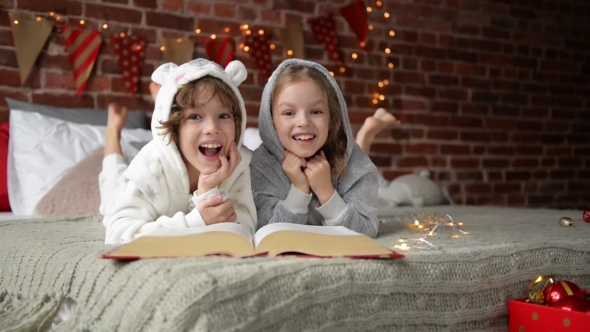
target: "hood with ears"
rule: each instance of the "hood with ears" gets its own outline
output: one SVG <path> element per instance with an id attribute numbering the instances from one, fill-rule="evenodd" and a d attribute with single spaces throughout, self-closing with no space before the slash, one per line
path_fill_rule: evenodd
<path id="1" fill-rule="evenodd" d="M 153 137 L 156 141 L 161 141 L 168 144 L 168 137 L 162 135 L 161 122 L 169 119 L 174 98 L 180 87 L 190 82 L 206 76 L 211 76 L 219 79 L 229 86 L 234 93 L 238 101 L 242 118 L 241 125 L 241 135 L 237 143 L 238 150 L 241 147 L 246 125 L 246 111 L 243 99 L 237 87 L 247 78 L 247 71 L 244 65 L 239 61 L 233 61 L 229 63 L 225 69 L 213 62 L 205 59 L 196 59 L 179 66 L 172 63 L 167 63 L 160 66 L 155 70 L 151 77 L 153 81 L 161 85 L 161 87 L 157 95 L 154 112 L 152 117 L 151 126 Z"/>

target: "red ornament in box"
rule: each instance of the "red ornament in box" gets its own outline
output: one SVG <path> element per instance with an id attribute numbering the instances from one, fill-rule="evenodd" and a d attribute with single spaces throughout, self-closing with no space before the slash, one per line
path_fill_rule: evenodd
<path id="1" fill-rule="evenodd" d="M 543 298 L 545 302 L 549 305 L 553 306 L 557 302 L 567 297 L 574 296 L 584 297 L 584 294 L 580 288 L 575 284 L 569 281 L 563 280 L 559 280 L 549 284 L 544 288 L 543 293 Z"/>
<path id="2" fill-rule="evenodd" d="M 583 213 L 583 219 L 586 223 L 590 223 L 590 210 L 585 210 Z"/>
<path id="3" fill-rule="evenodd" d="M 590 301 L 581 296 L 572 295 L 574 296 L 568 296 L 561 299 L 553 303 L 552 307 L 564 310 L 571 311 L 586 312 L 590 311 Z"/>

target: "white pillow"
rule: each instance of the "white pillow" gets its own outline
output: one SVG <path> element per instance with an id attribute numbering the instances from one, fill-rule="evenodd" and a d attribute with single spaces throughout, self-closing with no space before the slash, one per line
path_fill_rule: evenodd
<path id="1" fill-rule="evenodd" d="M 7 170 L 9 199 L 12 211 L 15 215 L 34 215 L 35 206 L 56 183 L 74 166 L 99 147 L 105 143 L 105 126 L 100 126 L 74 123 L 46 116 L 33 112 L 27 112 L 14 109 L 10 113 L 10 124 L 9 147 Z M 143 129 L 123 129 L 121 137 L 121 144 L 124 155 L 128 157 L 134 157 L 139 150 L 130 143 L 151 141 L 152 135 L 151 130 Z"/>

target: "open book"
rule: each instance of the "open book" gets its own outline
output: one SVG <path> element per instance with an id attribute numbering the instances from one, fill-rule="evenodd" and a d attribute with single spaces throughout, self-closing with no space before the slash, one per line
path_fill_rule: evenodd
<path id="1" fill-rule="evenodd" d="M 103 258 L 123 260 L 131 260 L 143 258 L 182 257 L 194 257 L 212 255 L 224 255 L 236 257 L 266 256 L 271 257 L 288 254 L 321 257 L 380 258 L 399 258 L 403 256 L 383 246 L 376 241 L 365 235 L 357 233 L 341 226 L 316 226 L 281 223 L 267 225 L 258 230 L 255 234 L 247 227 L 237 223 L 221 223 L 199 228 L 179 229 L 163 228 L 136 239 L 103 255 Z"/>

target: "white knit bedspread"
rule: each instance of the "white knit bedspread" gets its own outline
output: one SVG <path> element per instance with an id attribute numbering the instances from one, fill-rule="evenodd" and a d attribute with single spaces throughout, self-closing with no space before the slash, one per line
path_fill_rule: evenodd
<path id="1" fill-rule="evenodd" d="M 408 208 L 402 210 L 448 213 L 471 234 L 455 239 L 431 239 L 442 249 L 434 251 L 410 249 L 404 259 L 390 260 L 317 259 L 307 258 L 261 258 L 239 259 L 216 257 L 192 259 L 148 259 L 125 263 L 99 259 L 100 255 L 112 247 L 103 244 L 104 230 L 99 216 L 0 222 L 0 331 L 337 331 L 507 331 L 507 300 L 526 296 L 526 285 L 539 274 L 551 274 L 572 281 L 583 287 L 590 287 L 590 226 L 581 220 L 582 211 L 515 209 L 484 207 L 445 206 L 418 209 Z M 400 236 L 412 237 L 420 234 L 405 223 L 384 223 L 378 241 L 388 246 L 394 245 Z M 57 318 L 59 309 L 74 301 L 76 305 L 71 319 L 64 322 Z M 571 216 L 577 224 L 571 228 L 559 227 L 558 220 L 561 216 Z"/>

